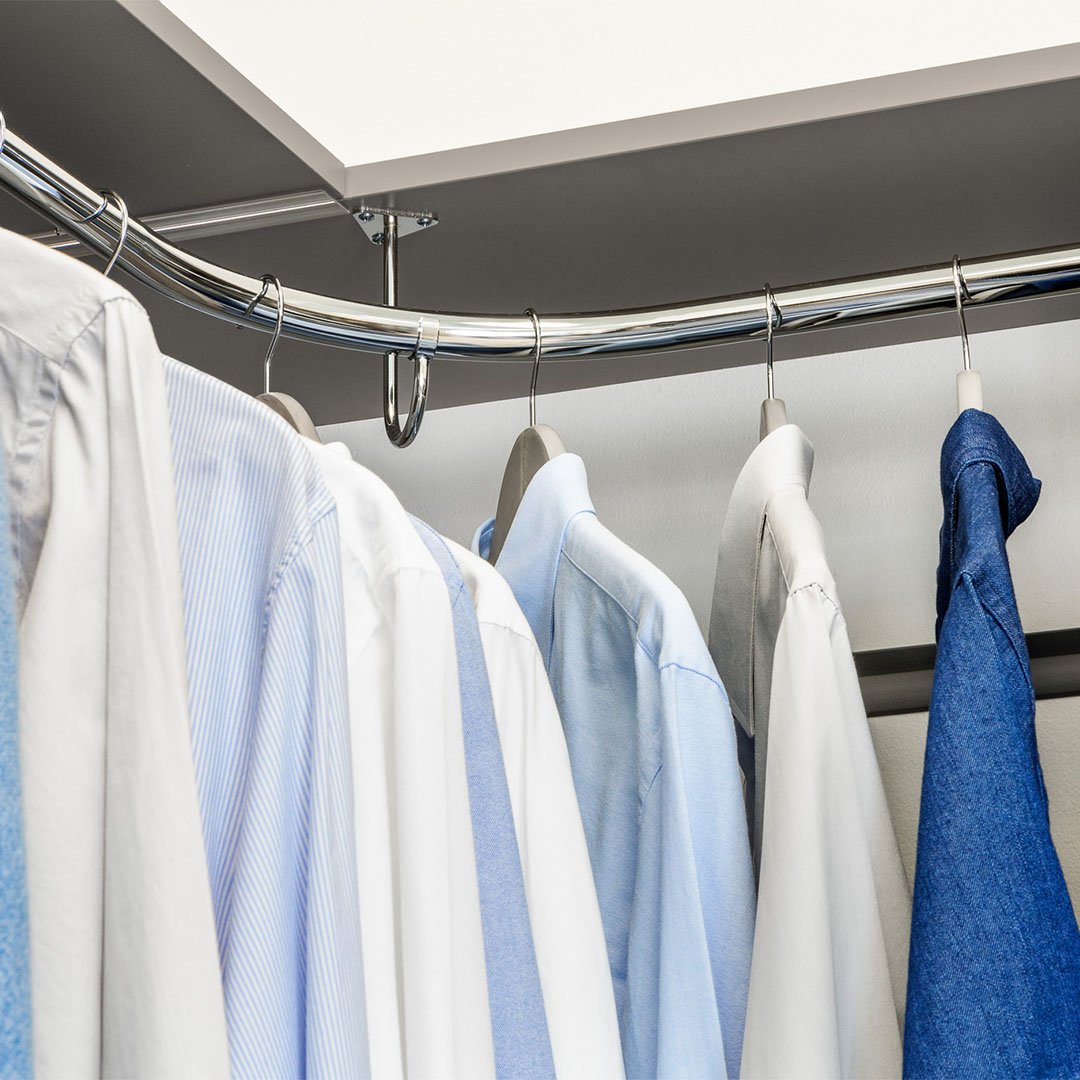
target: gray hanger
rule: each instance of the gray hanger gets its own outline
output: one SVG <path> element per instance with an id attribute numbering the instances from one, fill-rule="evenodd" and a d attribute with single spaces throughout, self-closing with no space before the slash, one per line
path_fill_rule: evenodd
<path id="1" fill-rule="evenodd" d="M 272 357 L 282 329 L 284 314 L 284 303 L 283 292 L 277 277 L 273 275 L 263 275 L 263 288 L 247 308 L 245 313 L 250 313 L 265 296 L 270 284 L 275 284 L 277 307 L 276 323 L 264 362 L 264 392 L 258 396 L 257 400 L 270 408 L 281 417 L 302 436 L 316 442 L 321 442 L 315 426 L 308 413 L 300 403 L 290 395 L 270 390 L 270 378 Z"/>
<path id="2" fill-rule="evenodd" d="M 778 328 L 782 321 L 782 315 L 773 295 L 770 285 L 766 282 L 764 289 L 767 322 L 766 337 L 766 358 L 767 396 L 761 405 L 759 431 L 759 440 L 763 439 L 777 428 L 789 422 L 784 401 L 774 396 L 773 345 L 774 324 Z"/>
<path id="3" fill-rule="evenodd" d="M 495 562 L 501 551 L 525 491 L 535 474 L 549 461 L 565 452 L 565 448 L 557 432 L 550 426 L 536 423 L 536 387 L 542 351 L 542 333 L 539 317 L 533 309 L 526 310 L 533 323 L 535 335 L 534 361 L 529 396 L 530 425 L 517 438 L 512 449 L 503 475 L 488 560 Z"/>

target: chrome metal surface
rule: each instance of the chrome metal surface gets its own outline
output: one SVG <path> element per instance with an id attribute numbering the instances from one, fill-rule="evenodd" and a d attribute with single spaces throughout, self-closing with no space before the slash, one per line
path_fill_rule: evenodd
<path id="1" fill-rule="evenodd" d="M 117 245 L 102 272 L 104 276 L 108 277 L 115 266 L 126 242 L 130 220 L 129 211 L 125 200 L 118 193 L 111 191 L 102 191 L 102 196 L 106 199 L 111 198 L 119 207 L 121 214 L 121 222 Z"/>
<path id="2" fill-rule="evenodd" d="M 180 239 L 197 239 L 249 231 L 274 226 L 322 219 L 348 213 L 345 207 L 326 192 L 314 190 L 146 216 L 141 219 L 143 224 L 159 236 Z M 91 253 L 80 241 L 58 229 L 32 234 L 29 238 L 79 258 Z"/>
<path id="3" fill-rule="evenodd" d="M 438 343 L 438 320 L 420 318 L 417 341 L 411 357 L 415 365 L 412 395 L 409 412 L 402 424 L 400 419 L 397 401 L 397 351 L 387 352 L 384 363 L 384 426 L 388 439 L 396 446 L 403 448 L 411 444 L 419 430 L 426 405 L 430 362 Z M 379 227 L 384 254 L 384 278 L 383 299 L 387 306 L 396 306 L 398 291 L 398 252 L 399 222 L 395 213 L 383 213 Z"/>
<path id="4" fill-rule="evenodd" d="M 539 317 L 533 309 L 529 308 L 524 313 L 529 316 L 533 323 L 535 335 L 535 345 L 534 360 L 529 395 L 529 420 L 530 426 L 536 426 L 536 392 L 538 376 L 542 352 L 542 331 Z"/>
<path id="5" fill-rule="evenodd" d="M 952 275 L 956 309 L 961 336 L 963 355 L 963 368 L 966 372 L 971 370 L 970 350 L 964 310 L 964 299 L 968 295 L 962 272 L 958 255 L 954 255 L 952 262 Z"/>
<path id="6" fill-rule="evenodd" d="M 334 298 L 283 287 L 283 334 L 376 353 L 412 348 L 421 335 L 422 320 L 439 320 L 439 359 L 533 360 L 535 332 L 528 316 L 426 312 Z M 700 347 L 766 334 L 769 321 L 758 292 L 668 305 L 652 309 L 544 316 L 544 345 L 546 361 Z M 795 286 L 774 291 L 775 302 L 782 312 L 785 333 L 803 332 L 819 327 L 948 311 L 956 305 L 950 263 L 860 278 Z M 149 286 L 193 308 L 272 331 L 276 323 L 276 308 L 259 301 L 245 317 L 245 308 L 258 294 L 261 282 L 186 253 L 133 219 L 118 265 Z M 92 221 L 80 221 L 100 205 L 100 196 L 9 130 L 0 153 L 0 181 L 35 208 L 102 254 L 112 254 L 118 239 L 119 219 L 110 206 Z M 964 275 L 971 307 L 1080 289 L 1080 244 L 1066 247 L 965 260 Z"/>
<path id="7" fill-rule="evenodd" d="M 373 244 L 380 245 L 383 241 L 383 220 L 389 215 L 397 220 L 397 235 L 399 239 L 406 236 L 432 228 L 439 223 L 438 216 L 432 212 L 361 205 L 352 209 L 351 214 Z"/>
<path id="8" fill-rule="evenodd" d="M 764 285 L 765 306 L 767 322 L 766 331 L 766 359 L 767 399 L 775 399 L 774 386 L 774 365 L 773 340 L 775 329 L 779 327 L 782 319 L 782 315 L 777 308 L 774 295 L 769 284 Z"/>
<path id="9" fill-rule="evenodd" d="M 276 323 L 264 361 L 263 369 L 264 377 L 264 394 L 269 394 L 271 389 L 270 381 L 272 360 L 275 348 L 280 337 L 284 318 L 284 307 L 282 290 L 279 279 L 274 275 L 263 275 L 263 282 L 267 286 L 272 283 L 275 289 L 277 308 Z"/>

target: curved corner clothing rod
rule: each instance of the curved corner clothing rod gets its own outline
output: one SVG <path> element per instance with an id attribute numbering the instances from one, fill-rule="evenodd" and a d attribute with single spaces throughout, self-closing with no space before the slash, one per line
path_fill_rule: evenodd
<path id="1" fill-rule="evenodd" d="M 439 322 L 438 359 L 533 360 L 536 334 L 530 316 L 427 312 L 340 299 L 284 287 L 283 334 L 376 353 L 412 350 L 425 320 Z M 543 316 L 544 361 L 697 347 L 766 334 L 768 319 L 758 290 L 738 296 L 681 303 L 655 309 Z M 783 316 L 784 333 L 829 325 L 951 310 L 955 302 L 951 262 L 854 280 L 825 282 L 776 290 L 773 297 Z M 247 310 L 262 288 L 261 280 L 228 270 L 184 252 L 132 218 L 118 265 L 149 286 L 182 303 L 230 321 L 272 331 L 277 324 L 277 303 L 266 297 Z M 8 129 L 0 153 L 0 181 L 65 231 L 106 256 L 117 250 L 122 222 L 120 212 L 100 194 L 74 178 Z M 970 306 L 1080 288 L 1080 246 L 964 260 L 963 271 Z"/>

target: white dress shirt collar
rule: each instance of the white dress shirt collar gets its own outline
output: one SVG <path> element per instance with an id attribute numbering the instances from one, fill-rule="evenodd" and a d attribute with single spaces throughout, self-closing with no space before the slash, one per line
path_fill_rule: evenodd
<path id="1" fill-rule="evenodd" d="M 808 491 L 814 457 L 812 445 L 798 426 L 788 423 L 771 432 L 751 453 L 735 484 L 721 535 L 719 564 L 722 569 L 715 581 L 709 645 L 735 714 L 749 734 L 753 734 L 753 668 L 755 623 L 758 612 L 759 575 L 763 538 L 768 527 L 769 504 L 778 493 L 800 488 L 804 501 Z M 771 531 L 788 590 L 815 581 L 831 594 L 835 591 L 826 560 L 820 530 L 812 516 L 800 517 L 800 529 L 781 528 Z"/>

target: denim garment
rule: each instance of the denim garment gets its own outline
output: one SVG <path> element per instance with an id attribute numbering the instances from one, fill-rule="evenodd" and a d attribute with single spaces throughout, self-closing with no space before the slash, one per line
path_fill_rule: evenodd
<path id="1" fill-rule="evenodd" d="M 0 1076 L 6 1080 L 33 1076 L 32 1057 L 28 921 L 22 811 L 18 710 L 18 648 L 15 616 L 11 540 L 7 508 L 6 469 L 0 468 Z"/>
<path id="2" fill-rule="evenodd" d="M 985 413 L 968 409 L 954 422 L 942 449 L 941 482 L 944 507 L 938 587 L 938 648 L 927 741 L 919 832 L 904 1051 L 905 1077 L 1074 1077 L 1080 1075 L 1080 936 L 1049 830 L 1047 797 L 1038 758 L 1028 657 L 1015 600 L 1005 548 L 1006 539 L 1033 510 L 1041 490 L 1021 454 L 996 419 Z"/>
<path id="3" fill-rule="evenodd" d="M 445 541 L 427 525 L 417 520 L 414 525 L 446 579 L 452 606 L 459 673 L 463 731 L 471 813 L 473 825 L 496 1070 L 498 1080 L 554 1078 L 555 1072 L 506 775 L 476 611 L 460 570 Z"/>
<path id="4" fill-rule="evenodd" d="M 628 1078 L 717 1078 L 739 1074 L 754 921 L 754 888 L 732 717 L 728 701 L 688 602 L 666 576 L 610 533 L 595 517 L 581 457 L 564 453 L 541 467 L 525 492 L 496 565 L 511 586 L 536 636 L 563 723 L 603 921 Z M 490 550 L 491 521 L 473 539 L 481 556 Z"/>

